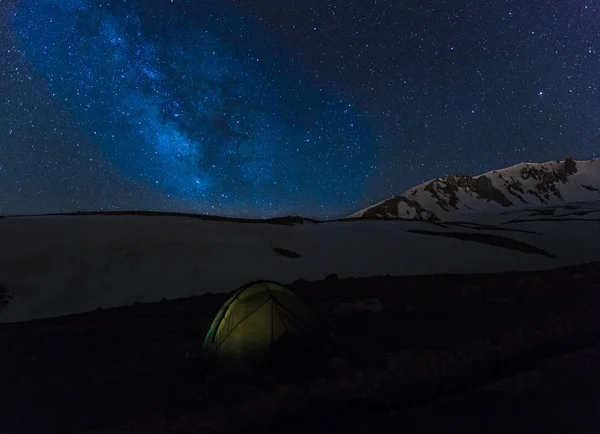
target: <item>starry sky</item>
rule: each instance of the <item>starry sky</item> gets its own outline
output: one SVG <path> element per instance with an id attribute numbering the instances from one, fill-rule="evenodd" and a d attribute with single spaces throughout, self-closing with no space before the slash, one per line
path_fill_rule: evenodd
<path id="1" fill-rule="evenodd" d="M 453 174 L 475 174 L 525 161 L 544 161 L 572 156 L 582 160 L 600 155 L 600 1 L 443 0 L 0 0 L 0 214 L 109 210 L 145 210 L 191 212 L 246 217 L 270 217 L 290 214 L 318 218 L 338 218 L 435 177 Z"/>

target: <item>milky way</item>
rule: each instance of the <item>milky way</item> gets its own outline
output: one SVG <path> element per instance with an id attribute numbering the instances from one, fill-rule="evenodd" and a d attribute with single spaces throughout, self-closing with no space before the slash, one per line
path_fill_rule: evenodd
<path id="1" fill-rule="evenodd" d="M 290 59 L 275 59 L 274 53 L 262 49 L 260 37 L 250 36 L 252 27 L 242 19 L 203 1 L 203 14 L 189 21 L 166 1 L 150 14 L 138 14 L 141 6 L 132 2 L 95 3 L 91 1 L 37 0 L 22 3 L 13 18 L 13 24 L 23 44 L 23 54 L 41 71 L 53 96 L 72 111 L 78 123 L 109 158 L 128 176 L 158 189 L 200 204 L 211 205 L 217 203 L 222 210 L 267 210 L 275 204 L 277 211 L 302 207 L 311 202 L 336 207 L 356 200 L 370 168 L 371 155 L 369 127 L 348 101 L 319 87 L 303 76 Z M 228 19 L 239 29 L 234 40 L 227 40 L 219 34 L 218 25 Z"/>

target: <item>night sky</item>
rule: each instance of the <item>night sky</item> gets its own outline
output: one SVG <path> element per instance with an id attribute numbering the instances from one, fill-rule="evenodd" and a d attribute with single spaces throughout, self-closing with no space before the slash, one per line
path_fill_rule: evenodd
<path id="1" fill-rule="evenodd" d="M 460 2 L 383 0 L 0 0 L 0 214 L 126 209 L 191 212 L 248 217 L 268 217 L 291 214 L 320 218 L 341 217 L 434 177 L 455 174 L 475 174 L 525 161 L 546 161 L 570 156 L 583 160 L 600 155 L 600 1 L 465 0 Z"/>

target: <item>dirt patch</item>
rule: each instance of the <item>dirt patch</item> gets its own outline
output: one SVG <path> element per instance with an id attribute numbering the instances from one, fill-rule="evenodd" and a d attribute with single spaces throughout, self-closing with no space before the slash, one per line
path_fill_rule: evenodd
<path id="1" fill-rule="evenodd" d="M 480 224 L 472 222 L 463 222 L 453 221 L 451 222 L 445 222 L 446 227 L 455 226 L 464 227 L 470 229 L 480 230 L 495 231 L 506 231 L 518 233 L 525 233 L 538 235 L 542 235 L 541 233 L 533 231 L 528 230 L 516 229 L 511 229 L 493 225 L 488 225 Z"/>
<path id="2" fill-rule="evenodd" d="M 7 307 L 10 302 L 12 299 L 12 294 L 8 289 L 1 285 L 0 286 L 0 313 L 2 312 L 3 308 Z"/>
<path id="3" fill-rule="evenodd" d="M 441 232 L 418 230 L 406 230 L 408 232 L 434 236 L 440 236 L 462 240 L 481 243 L 489 245 L 518 251 L 530 254 L 538 254 L 555 260 L 557 257 L 550 253 L 544 250 L 523 242 L 509 238 L 491 234 L 485 234 L 458 232 Z"/>
<path id="4" fill-rule="evenodd" d="M 295 252 L 282 248 L 277 247 L 273 247 L 273 251 L 285 257 L 292 258 L 299 258 L 302 256 L 301 255 Z"/>
<path id="5" fill-rule="evenodd" d="M 582 185 L 582 187 L 590 191 L 599 192 L 600 190 L 600 189 L 597 188 L 589 185 Z"/>
<path id="6" fill-rule="evenodd" d="M 588 221 L 595 222 L 600 221 L 600 218 L 569 218 L 557 217 L 555 218 L 546 218 L 524 219 L 516 219 L 501 223 L 504 224 L 520 223 L 537 222 L 551 222 L 572 221 L 581 221 L 583 222 Z"/>

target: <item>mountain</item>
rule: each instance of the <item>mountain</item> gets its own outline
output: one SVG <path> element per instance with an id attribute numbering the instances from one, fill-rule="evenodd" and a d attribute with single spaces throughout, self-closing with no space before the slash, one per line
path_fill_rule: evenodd
<path id="1" fill-rule="evenodd" d="M 275 280 L 285 284 L 300 280 L 319 280 L 335 273 L 340 279 L 387 275 L 460 274 L 549 269 L 600 260 L 600 160 L 578 161 L 568 160 L 534 165 L 527 163 L 473 177 L 457 176 L 433 180 L 356 214 L 357 218 L 322 222 L 293 217 L 268 220 L 246 220 L 205 216 L 146 212 L 82 213 L 64 215 L 0 217 L 0 319 L 0 323 L 23 321 L 141 303 L 231 291 L 248 282 L 262 279 Z"/>
<path id="2" fill-rule="evenodd" d="M 576 161 L 568 157 L 565 161 L 553 161 L 542 163 L 522 163 L 506 168 L 492 171 L 476 176 L 452 176 L 434 179 L 410 189 L 399 196 L 390 198 L 351 215 L 346 218 L 403 218 L 425 220 L 454 220 L 463 218 L 469 214 L 496 213 L 500 211 L 514 210 L 575 202 L 588 202 L 600 200 L 600 158 L 584 161 Z"/>

